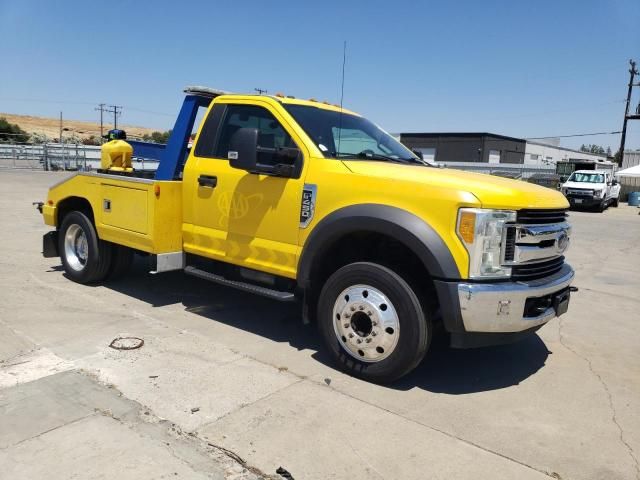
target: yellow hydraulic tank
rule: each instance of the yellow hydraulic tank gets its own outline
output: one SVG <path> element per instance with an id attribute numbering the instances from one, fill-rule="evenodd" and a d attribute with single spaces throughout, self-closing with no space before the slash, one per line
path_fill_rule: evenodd
<path id="1" fill-rule="evenodd" d="M 101 152 L 101 167 L 103 170 L 122 171 L 132 172 L 131 160 L 133 152 L 133 148 L 130 144 L 123 140 L 112 140 L 102 145 Z"/>

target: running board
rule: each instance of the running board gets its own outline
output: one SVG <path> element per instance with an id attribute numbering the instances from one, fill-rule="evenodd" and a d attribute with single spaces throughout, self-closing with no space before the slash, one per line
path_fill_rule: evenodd
<path id="1" fill-rule="evenodd" d="M 205 271 L 192 266 L 187 266 L 184 270 L 185 273 L 199 278 L 223 285 L 252 293 L 269 298 L 284 302 L 291 302 L 295 301 L 295 296 L 293 292 L 280 291 L 249 283 L 227 279 L 222 276 Z"/>

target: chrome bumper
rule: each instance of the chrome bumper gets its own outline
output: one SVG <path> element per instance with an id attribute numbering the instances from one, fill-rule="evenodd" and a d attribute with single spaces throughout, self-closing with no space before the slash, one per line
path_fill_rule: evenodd
<path id="1" fill-rule="evenodd" d="M 542 325 L 556 316 L 556 310 L 552 307 L 548 308 L 542 313 L 534 317 L 524 317 L 526 299 L 548 296 L 568 288 L 574 277 L 574 270 L 566 263 L 561 271 L 550 277 L 528 282 L 486 283 L 458 283 L 458 294 L 462 319 L 466 332 L 486 332 L 499 333 L 518 332 Z"/>

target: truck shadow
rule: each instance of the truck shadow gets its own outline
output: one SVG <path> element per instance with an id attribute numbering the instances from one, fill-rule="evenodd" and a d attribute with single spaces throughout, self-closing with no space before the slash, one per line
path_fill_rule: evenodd
<path id="1" fill-rule="evenodd" d="M 299 350 L 313 350 L 312 359 L 326 365 L 333 366 L 313 325 L 302 324 L 300 306 L 293 304 L 285 304 L 201 280 L 176 272 L 154 275 L 148 274 L 145 263 L 138 259 L 130 275 L 118 281 L 107 282 L 104 286 L 157 307 L 178 304 L 183 306 L 186 311 L 197 314 L 209 320 L 222 323 L 280 343 L 285 343 Z M 519 384 L 544 366 L 547 356 L 551 353 L 537 334 L 512 345 L 464 350 L 452 349 L 448 347 L 445 334 L 435 337 L 427 357 L 413 372 L 386 388 L 408 390 L 417 387 L 431 392 L 455 395 L 500 389 Z"/>

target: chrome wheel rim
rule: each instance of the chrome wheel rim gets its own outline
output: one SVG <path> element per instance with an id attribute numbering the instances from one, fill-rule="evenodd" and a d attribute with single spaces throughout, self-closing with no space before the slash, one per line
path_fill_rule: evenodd
<path id="1" fill-rule="evenodd" d="M 378 289 L 368 285 L 358 284 L 345 289 L 337 298 L 333 310 L 333 320 L 334 332 L 343 349 L 351 356 L 361 361 L 371 363 L 382 361 L 392 354 L 398 343 L 400 332 L 399 318 L 395 308 L 387 296 Z"/>
<path id="2" fill-rule="evenodd" d="M 67 263 L 74 271 L 82 271 L 86 266 L 88 255 L 88 243 L 86 235 L 83 229 L 78 224 L 73 224 L 68 227 L 65 234 L 64 243 L 64 252 Z"/>

